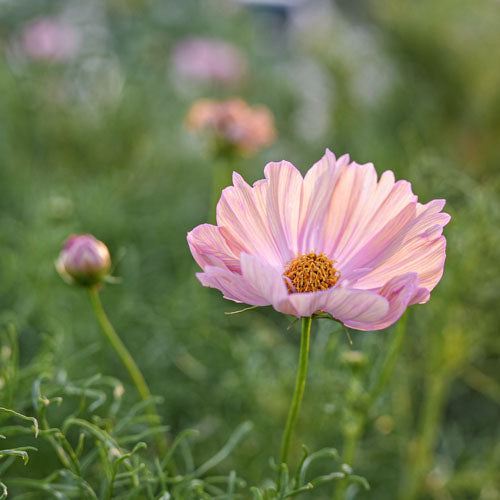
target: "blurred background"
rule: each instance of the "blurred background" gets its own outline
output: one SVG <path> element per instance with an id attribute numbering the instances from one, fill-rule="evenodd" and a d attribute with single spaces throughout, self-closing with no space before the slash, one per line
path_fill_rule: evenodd
<path id="1" fill-rule="evenodd" d="M 197 268 L 186 245 L 186 232 L 210 219 L 214 154 L 205 140 L 185 129 L 186 114 L 196 99 L 241 97 L 252 105 L 263 104 L 275 115 L 276 141 L 252 155 L 235 155 L 232 166 L 250 183 L 262 177 L 266 162 L 287 159 L 304 172 L 329 148 L 338 155 L 349 153 L 357 163 L 373 162 L 379 174 L 388 168 L 411 182 L 422 203 L 445 197 L 452 220 L 445 230 L 449 250 L 443 278 L 426 306 L 414 306 L 408 311 L 406 337 L 387 390 L 371 411 L 359 441 L 354 469 L 372 485 L 369 492 L 351 485 L 347 499 L 500 499 L 500 338 L 499 334 L 500 248 L 500 3 L 495 0 L 421 0 L 417 2 L 394 0 L 246 0 L 85 0 L 1 0 L 0 7 L 0 324 L 4 347 L 8 328 L 15 328 L 19 341 L 19 371 L 15 386 L 5 372 L 0 380 L 0 404 L 32 415 L 30 392 L 34 377 L 42 373 L 61 382 L 102 373 L 125 381 L 125 401 L 135 402 L 135 393 L 113 352 L 104 345 L 84 291 L 66 286 L 52 265 L 65 238 L 72 233 L 92 233 L 109 246 L 121 284 L 103 288 L 102 299 L 112 321 L 141 366 L 153 392 L 165 398 L 159 408 L 173 435 L 188 427 L 201 431 L 191 442 L 196 461 L 210 457 L 244 419 L 254 421 L 255 429 L 220 467 L 221 474 L 234 468 L 248 483 L 258 485 L 268 476 L 267 459 L 277 453 L 293 387 L 300 337 L 298 324 L 268 308 L 233 316 L 222 314 L 239 308 L 195 280 Z M 339 327 L 320 321 L 314 323 L 309 377 L 294 446 L 295 459 L 303 442 L 313 449 L 331 445 L 342 451 L 349 427 L 358 417 L 357 405 L 390 344 L 395 328 L 382 332 L 352 332 L 353 346 Z M 56 467 L 54 455 L 39 449 L 26 468 L 14 464 L 12 475 L 43 477 Z M 318 488 L 308 498 L 330 498 L 331 490 Z M 11 352 L 3 348 L 0 361 L 5 367 Z M 50 408 L 54 421 L 65 406 Z M 359 352 L 363 363 L 353 362 L 352 351 Z"/>

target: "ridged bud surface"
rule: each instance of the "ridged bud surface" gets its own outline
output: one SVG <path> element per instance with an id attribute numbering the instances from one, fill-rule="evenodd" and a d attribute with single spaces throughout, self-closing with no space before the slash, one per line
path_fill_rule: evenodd
<path id="1" fill-rule="evenodd" d="M 79 284 L 83 286 L 92 286 L 101 283 L 108 274 L 111 266 L 111 261 L 109 252 L 107 246 L 102 242 L 89 234 L 84 234 L 70 236 L 65 242 L 62 249 L 56 264 L 56 268 L 59 273 L 67 282 Z"/>

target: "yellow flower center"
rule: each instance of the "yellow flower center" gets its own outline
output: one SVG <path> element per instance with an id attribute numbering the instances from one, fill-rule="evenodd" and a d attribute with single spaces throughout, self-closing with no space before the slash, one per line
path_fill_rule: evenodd
<path id="1" fill-rule="evenodd" d="M 295 293 L 310 292 L 328 289 L 334 286 L 340 277 L 340 272 L 333 267 L 333 263 L 337 262 L 328 258 L 322 253 L 318 254 L 312 253 L 299 254 L 297 258 L 291 261 L 287 264 L 287 268 L 283 274 L 287 286 L 290 293 Z"/>

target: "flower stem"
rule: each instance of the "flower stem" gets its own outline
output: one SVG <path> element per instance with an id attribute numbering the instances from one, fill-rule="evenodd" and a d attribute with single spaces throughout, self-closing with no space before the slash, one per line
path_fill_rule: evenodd
<path id="1" fill-rule="evenodd" d="M 287 464 L 290 445 L 291 440 L 304 393 L 306 380 L 311 327 L 312 321 L 312 317 L 306 317 L 302 319 L 302 327 L 299 363 L 296 380 L 295 388 L 282 439 L 280 463 Z"/>
<path id="2" fill-rule="evenodd" d="M 403 479 L 399 498 L 406 500 L 414 500 L 418 496 L 423 478 L 432 464 L 432 453 L 434 449 L 444 405 L 449 387 L 449 379 L 446 374 L 440 373 L 428 378 L 426 393 L 421 419 L 419 436 L 413 439 L 411 443 L 406 475 Z"/>
<path id="3" fill-rule="evenodd" d="M 348 465 L 353 466 L 356 456 L 358 443 L 362 436 L 369 413 L 374 404 L 387 385 L 395 367 L 397 359 L 402 347 L 405 336 L 408 318 L 408 314 L 404 314 L 397 325 L 387 354 L 384 360 L 368 396 L 364 412 L 359 414 L 353 425 L 349 427 L 349 431 L 344 433 L 344 447 L 342 461 Z M 348 477 L 338 482 L 335 492 L 334 500 L 344 500 L 348 482 Z"/>
<path id="4" fill-rule="evenodd" d="M 136 388 L 139 395 L 142 400 L 151 400 L 151 403 L 146 409 L 147 413 L 157 424 L 161 420 L 157 413 L 155 405 L 151 399 L 152 397 L 151 393 L 143 375 L 128 350 L 119 337 L 107 316 L 102 306 L 97 287 L 89 288 L 90 299 L 97 319 L 106 338 L 113 348 L 125 367 Z M 165 454 L 167 447 L 166 441 L 164 437 L 160 438 L 157 433 L 156 444 L 159 452 L 163 455 Z"/>

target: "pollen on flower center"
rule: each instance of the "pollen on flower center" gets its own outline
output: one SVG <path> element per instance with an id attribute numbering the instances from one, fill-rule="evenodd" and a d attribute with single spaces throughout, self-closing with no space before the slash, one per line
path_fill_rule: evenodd
<path id="1" fill-rule="evenodd" d="M 297 258 L 289 262 L 287 268 L 283 274 L 287 286 L 290 293 L 295 293 L 310 292 L 328 289 L 334 286 L 340 277 L 340 272 L 335 269 L 333 265 L 336 261 L 330 259 L 322 253 L 318 254 L 311 252 L 312 253 L 299 254 Z"/>

